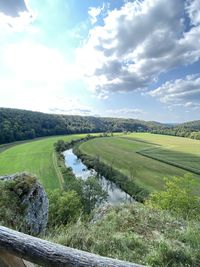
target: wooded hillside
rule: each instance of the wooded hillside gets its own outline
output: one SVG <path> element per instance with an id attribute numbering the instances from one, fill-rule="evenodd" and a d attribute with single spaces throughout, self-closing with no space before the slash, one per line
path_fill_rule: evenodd
<path id="1" fill-rule="evenodd" d="M 78 133 L 101 132 L 105 132 L 136 131 L 150 131 L 153 129 L 157 128 L 159 124 L 152 122 L 147 122 L 138 120 L 130 119 L 107 118 L 93 117 L 78 116 L 62 115 L 48 114 L 37 112 L 15 109 L 4 108 L 0 108 L 0 144 L 23 140 L 46 136 L 67 134 Z"/>

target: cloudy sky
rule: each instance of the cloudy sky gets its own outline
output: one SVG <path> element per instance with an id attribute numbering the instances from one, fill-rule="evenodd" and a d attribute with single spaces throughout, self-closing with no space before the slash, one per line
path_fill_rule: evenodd
<path id="1" fill-rule="evenodd" d="M 107 1 L 95 0 L 0 0 L 0 106 L 25 109 L 50 113 L 75 114 L 135 118 L 165 122 L 179 122 L 200 119 L 200 0 L 113 0 Z"/>

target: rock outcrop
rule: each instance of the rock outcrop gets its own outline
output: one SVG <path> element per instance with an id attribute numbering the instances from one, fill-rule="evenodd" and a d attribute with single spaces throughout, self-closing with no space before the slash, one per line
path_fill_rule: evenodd
<path id="1" fill-rule="evenodd" d="M 14 191 L 20 201 L 23 208 L 23 214 L 19 214 L 23 217 L 22 227 L 22 231 L 34 235 L 38 235 L 45 231 L 48 219 L 48 200 L 47 195 L 42 185 L 38 181 L 36 177 L 28 173 L 21 173 L 19 174 L 10 175 L 4 176 L 0 176 L 0 180 L 9 182 L 10 181 L 14 182 L 13 188 L 9 189 Z"/>

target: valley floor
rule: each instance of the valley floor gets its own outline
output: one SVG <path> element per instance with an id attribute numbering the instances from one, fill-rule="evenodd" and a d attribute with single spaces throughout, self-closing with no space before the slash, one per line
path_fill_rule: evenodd
<path id="1" fill-rule="evenodd" d="M 114 137 L 94 139 L 84 143 L 80 147 L 82 152 L 99 158 L 104 162 L 112 166 L 127 175 L 130 179 L 134 179 L 142 186 L 151 191 L 158 190 L 163 188 L 163 177 L 182 176 L 186 173 L 191 173 L 200 186 L 200 141 L 185 138 L 144 133 L 134 133 L 126 135 L 122 135 Z"/>

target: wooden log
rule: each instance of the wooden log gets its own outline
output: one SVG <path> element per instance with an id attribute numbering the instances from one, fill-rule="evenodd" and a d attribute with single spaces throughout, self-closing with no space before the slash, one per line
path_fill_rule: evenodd
<path id="1" fill-rule="evenodd" d="M 5 227 L 0 227 L 0 251 L 6 252 L 34 263 L 38 264 L 42 266 L 55 267 L 119 267 L 142 267 L 140 265 L 100 256 L 90 253 L 71 248 L 56 244 L 37 238 L 15 231 Z"/>

